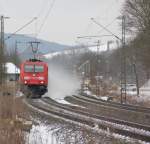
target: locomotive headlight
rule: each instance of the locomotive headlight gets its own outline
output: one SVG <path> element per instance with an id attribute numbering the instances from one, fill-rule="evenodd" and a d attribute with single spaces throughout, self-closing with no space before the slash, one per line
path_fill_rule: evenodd
<path id="1" fill-rule="evenodd" d="M 31 78 L 29 76 L 25 76 L 24 79 L 25 80 L 29 80 Z"/>
<path id="2" fill-rule="evenodd" d="M 44 80 L 44 77 L 38 77 L 39 80 Z"/>
<path id="3" fill-rule="evenodd" d="M 27 84 L 27 81 L 24 81 L 25 84 Z"/>

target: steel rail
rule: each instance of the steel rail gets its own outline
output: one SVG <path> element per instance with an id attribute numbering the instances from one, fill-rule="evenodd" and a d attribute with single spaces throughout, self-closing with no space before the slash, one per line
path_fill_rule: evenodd
<path id="1" fill-rule="evenodd" d="M 122 104 L 114 102 L 110 102 L 93 97 L 95 96 L 83 95 L 73 95 L 74 97 L 85 100 L 91 102 L 93 102 L 97 104 L 101 104 L 103 105 L 117 108 L 122 109 L 128 110 L 132 111 L 139 112 L 143 113 L 148 114 L 150 115 L 150 108 L 135 106 L 126 104 Z"/>
<path id="2" fill-rule="evenodd" d="M 84 94 L 82 94 L 80 95 L 84 96 L 97 100 L 107 103 L 118 105 L 123 106 L 125 106 L 136 109 L 140 111 L 146 111 L 150 113 L 150 108 L 148 107 L 139 106 L 135 105 L 127 104 L 123 103 L 123 104 L 116 102 L 103 100 L 97 97 L 95 97 L 90 95 Z"/>
<path id="3" fill-rule="evenodd" d="M 90 117 L 81 115 L 82 114 L 78 115 L 73 112 L 69 112 L 71 113 L 62 110 L 62 108 L 58 108 L 56 105 L 57 108 L 53 108 L 56 106 L 50 106 L 52 105 L 47 106 L 47 104 L 43 104 L 43 102 L 28 100 L 27 102 L 34 107 L 35 107 L 43 111 L 44 112 L 51 113 L 51 114 L 59 116 L 63 118 L 71 120 L 75 122 L 79 122 L 79 123 L 92 127 L 90 128 L 94 128 L 95 127 L 95 123 L 98 127 L 98 128 L 106 131 L 109 129 L 109 133 L 110 132 L 122 135 L 122 136 L 126 136 L 131 138 L 144 141 L 149 142 L 150 142 L 150 136 L 148 135 L 144 135 L 139 133 L 135 133 L 135 131 L 131 131 L 127 129 L 122 129 L 118 127 L 115 127 L 111 125 L 109 125 L 105 123 L 101 123 L 94 119 Z"/>
<path id="4" fill-rule="evenodd" d="M 70 110 L 74 112 L 82 114 L 88 116 L 102 120 L 108 121 L 113 123 L 120 124 L 136 128 L 141 129 L 148 131 L 150 131 L 150 126 L 146 125 L 144 125 L 140 124 L 127 121 L 114 118 L 107 117 L 98 115 L 99 114 L 95 114 L 92 110 L 92 114 L 91 112 L 88 111 L 90 110 L 81 107 L 79 108 L 81 109 L 77 109 L 80 107 L 75 106 L 70 106 L 63 104 L 61 104 L 49 98 L 43 98 L 42 100 L 46 103 L 50 105 L 56 106 L 63 109 L 68 110 Z"/>

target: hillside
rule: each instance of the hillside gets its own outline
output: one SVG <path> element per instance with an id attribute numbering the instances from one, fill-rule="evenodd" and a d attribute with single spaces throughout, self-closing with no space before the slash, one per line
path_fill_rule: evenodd
<path id="1" fill-rule="evenodd" d="M 6 39 L 8 40 L 5 40 L 6 50 L 7 48 L 7 53 L 9 53 L 15 51 L 15 47 L 16 41 L 18 42 L 17 45 L 17 51 L 19 54 L 21 58 L 23 55 L 23 59 L 26 58 L 30 58 L 32 54 L 32 52 L 29 44 L 28 43 L 28 42 L 35 41 L 35 39 L 36 38 L 28 36 L 21 34 L 17 34 L 8 39 L 6 38 L 12 34 L 5 34 L 5 39 Z M 61 51 L 67 48 L 67 50 L 70 46 L 57 43 L 53 42 L 46 41 L 41 39 L 37 39 L 36 41 L 39 41 L 40 42 L 39 47 L 39 54 L 45 54 L 58 51 Z"/>

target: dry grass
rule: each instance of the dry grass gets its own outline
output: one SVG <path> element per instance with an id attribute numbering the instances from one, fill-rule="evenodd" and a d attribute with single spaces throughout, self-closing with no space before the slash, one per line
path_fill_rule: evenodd
<path id="1" fill-rule="evenodd" d="M 143 96 L 132 95 L 128 95 L 127 93 L 126 98 L 126 100 L 127 104 L 131 104 L 139 106 L 148 107 L 150 108 L 150 99 L 145 99 L 141 97 Z M 117 93 L 119 94 L 115 93 L 113 95 L 114 100 L 113 98 L 113 101 L 121 103 L 120 102 L 121 98 L 121 94 Z M 124 99 L 126 97 L 123 97 L 123 101 Z"/>
<path id="2" fill-rule="evenodd" d="M 150 107 L 150 100 L 146 99 L 148 100 L 145 100 L 141 99 L 142 95 L 141 97 L 133 96 L 127 96 L 127 102 L 130 104 L 138 105 L 139 106 Z"/>
<path id="3" fill-rule="evenodd" d="M 19 127 L 17 127 L 15 122 L 16 118 L 17 117 L 22 114 L 25 114 L 25 110 L 23 105 L 21 104 L 20 103 L 18 99 L 17 100 L 15 96 L 16 94 L 17 86 L 18 85 L 13 82 L 10 82 L 6 84 L 1 86 L 0 89 L 0 144 L 23 144 L 25 143 L 24 138 L 24 134 L 23 130 Z"/>

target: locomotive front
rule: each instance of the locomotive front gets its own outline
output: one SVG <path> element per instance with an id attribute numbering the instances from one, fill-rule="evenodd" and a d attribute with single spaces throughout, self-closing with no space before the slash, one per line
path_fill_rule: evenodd
<path id="1" fill-rule="evenodd" d="M 21 64 L 21 70 L 20 74 L 21 88 L 22 92 L 27 95 L 27 97 L 31 96 L 32 97 L 40 97 L 47 92 L 48 78 L 48 67 L 46 63 L 39 60 L 37 60 L 33 59 L 35 60 L 30 60 L 25 62 Z"/>

